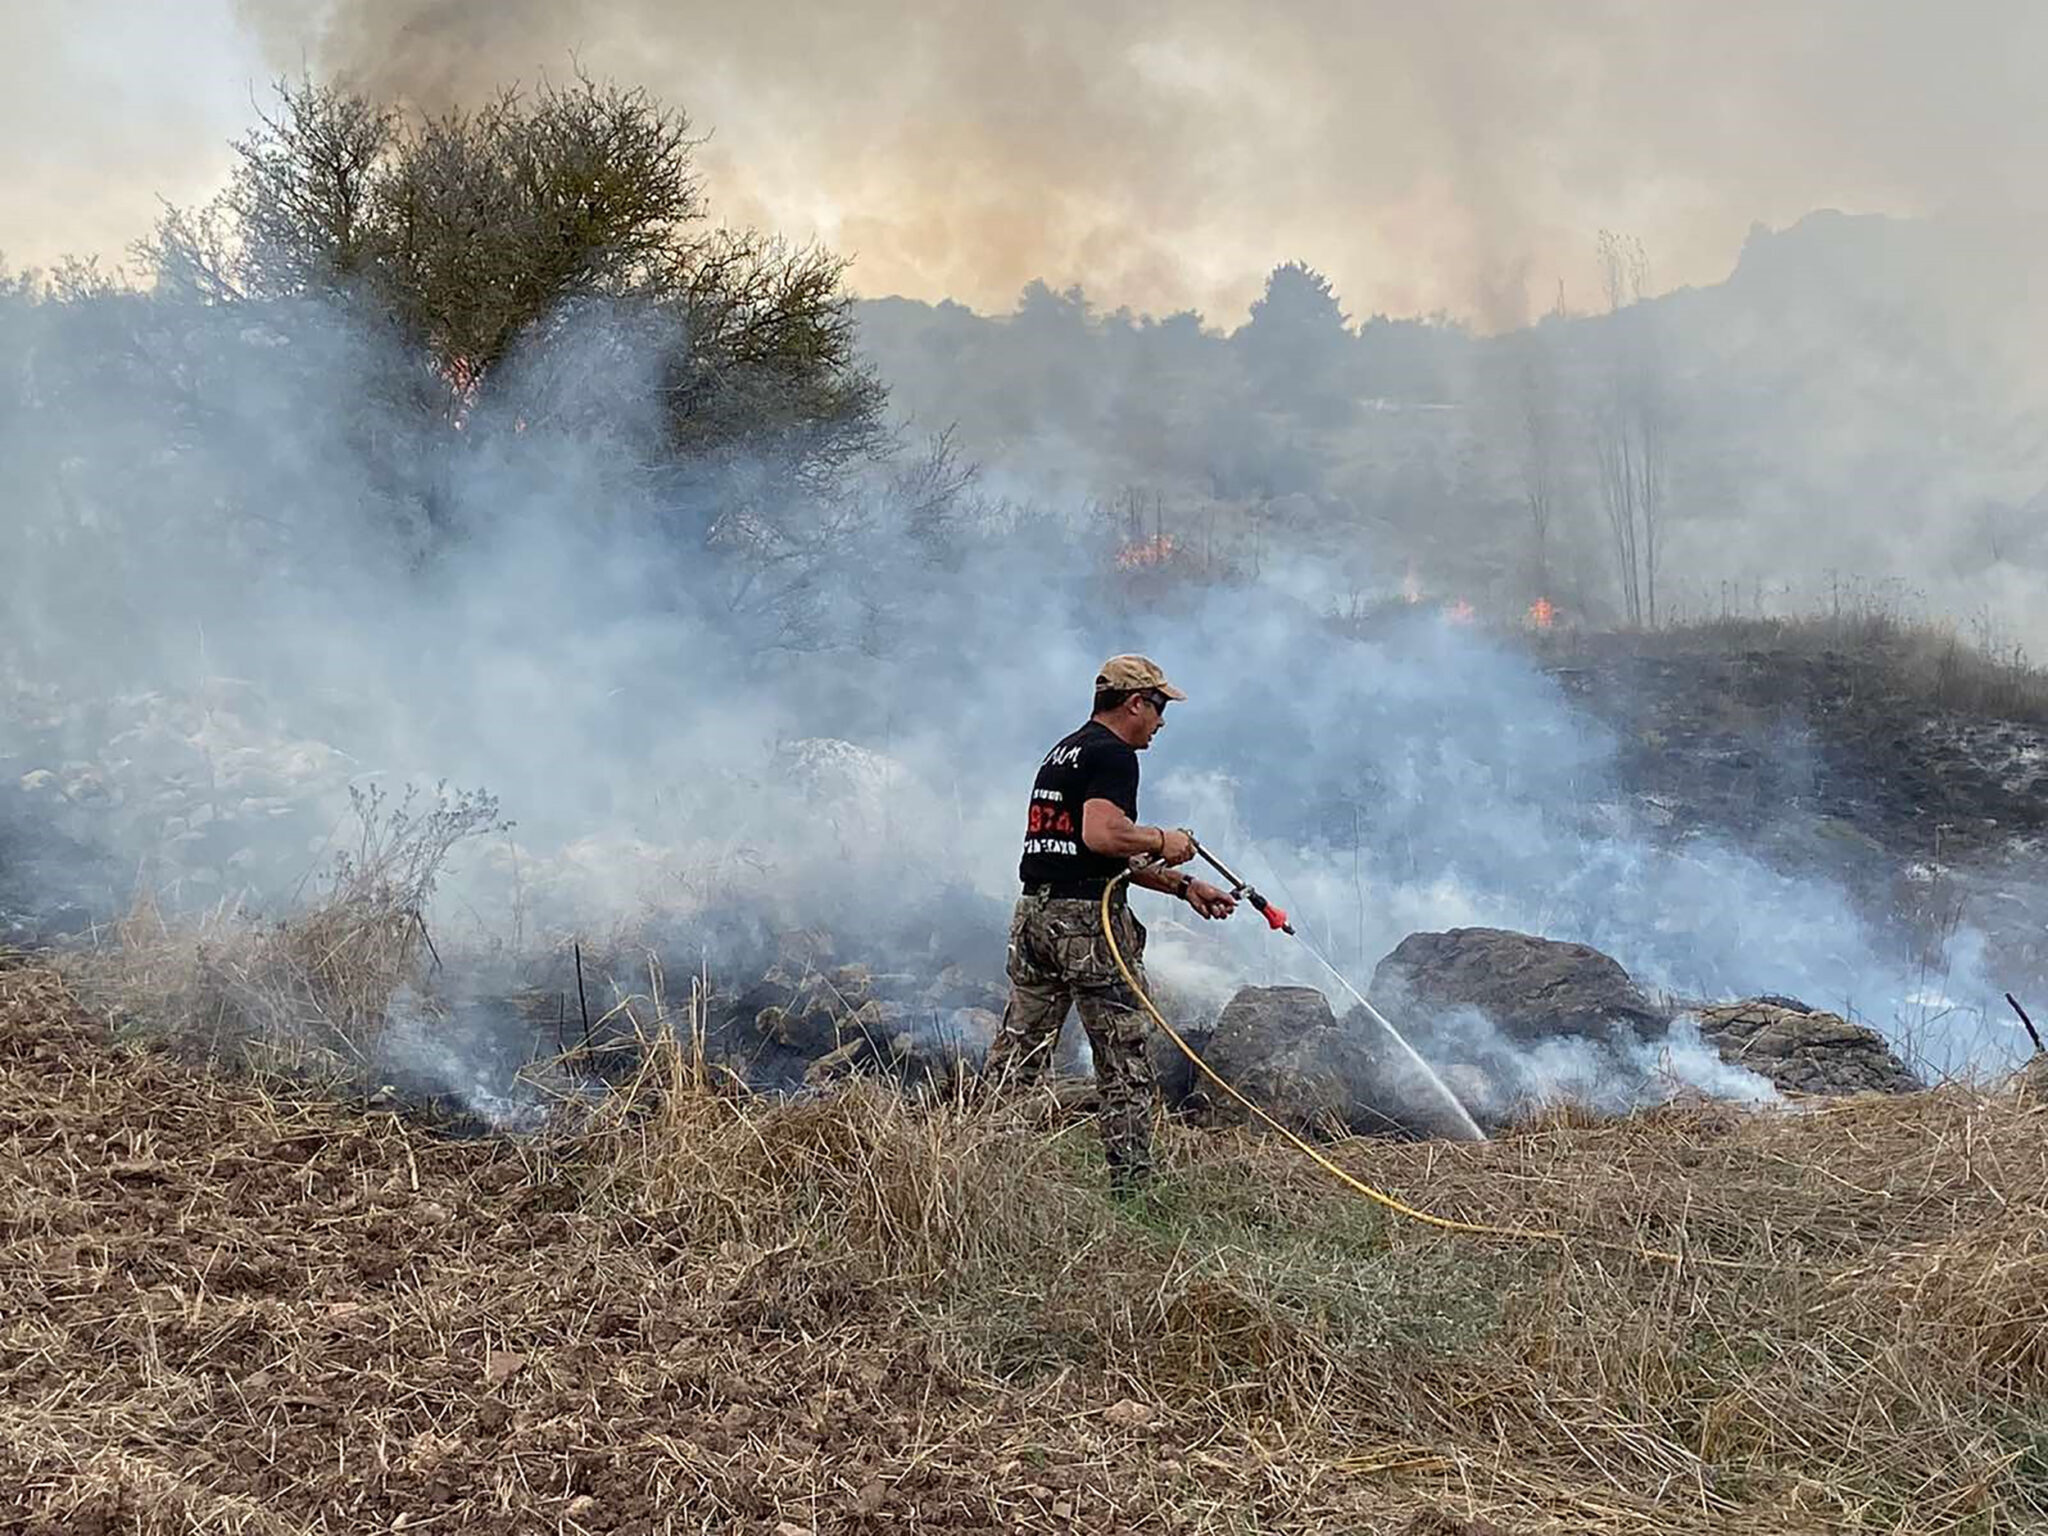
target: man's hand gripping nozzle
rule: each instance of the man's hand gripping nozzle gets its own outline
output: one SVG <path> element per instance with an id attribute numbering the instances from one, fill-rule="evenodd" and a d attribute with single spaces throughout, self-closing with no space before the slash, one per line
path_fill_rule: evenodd
<path id="1" fill-rule="evenodd" d="M 1189 833 L 1190 841 L 1197 855 L 1209 864 L 1227 884 L 1233 898 L 1249 902 L 1265 919 L 1272 929 L 1293 935 L 1294 931 L 1285 910 L 1271 903 L 1253 887 L 1230 869 Z"/>

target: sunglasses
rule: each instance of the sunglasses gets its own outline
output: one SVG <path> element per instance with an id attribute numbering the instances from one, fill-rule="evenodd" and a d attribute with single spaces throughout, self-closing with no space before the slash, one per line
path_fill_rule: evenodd
<path id="1" fill-rule="evenodd" d="M 1146 690 L 1138 696 L 1152 705 L 1156 712 L 1162 716 L 1170 700 L 1162 693 L 1156 690 Z"/>

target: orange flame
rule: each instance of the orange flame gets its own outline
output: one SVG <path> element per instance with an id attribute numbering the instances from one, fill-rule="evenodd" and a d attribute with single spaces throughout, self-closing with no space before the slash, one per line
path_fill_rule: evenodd
<path id="1" fill-rule="evenodd" d="M 1461 598 L 1446 606 L 1444 613 L 1450 622 L 1462 625 L 1472 624 L 1475 617 L 1475 611 L 1471 603 Z"/>
<path id="2" fill-rule="evenodd" d="M 1529 606 L 1527 617 L 1530 624 L 1537 629 L 1549 629 L 1554 624 L 1556 612 L 1553 604 L 1545 597 L 1540 597 Z"/>
<path id="3" fill-rule="evenodd" d="M 464 429 L 467 417 L 477 398 L 482 370 L 470 359 L 457 355 L 446 359 L 439 371 L 455 395 L 453 423 L 458 430 Z"/>
<path id="4" fill-rule="evenodd" d="M 1148 539 L 1125 545 L 1116 553 L 1116 563 L 1120 568 L 1128 570 L 1158 565 L 1167 561 L 1174 554 L 1175 544 L 1173 538 L 1162 532 Z"/>

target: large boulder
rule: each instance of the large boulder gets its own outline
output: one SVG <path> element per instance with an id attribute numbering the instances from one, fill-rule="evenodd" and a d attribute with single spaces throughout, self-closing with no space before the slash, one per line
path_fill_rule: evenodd
<path id="1" fill-rule="evenodd" d="M 1475 927 L 1411 934 L 1376 967 L 1370 989 L 1371 1000 L 1400 1027 L 1424 1027 L 1465 1009 L 1477 1010 L 1510 1041 L 1532 1044 L 1560 1036 L 1579 1036 L 1598 1042 L 1613 1042 L 1621 1032 L 1654 1039 L 1666 1031 L 1672 1016 L 1649 999 L 1616 961 L 1588 945 L 1551 940 L 1508 930 Z"/>
<path id="2" fill-rule="evenodd" d="M 1193 1095 L 1204 1081 L 1184 1053 L 1157 1028 L 1148 1031 L 1145 1050 L 1160 1099 L 1170 1109 L 1192 1108 Z M 1208 1059 L 1212 1030 L 1210 1026 L 1189 1020 L 1168 1010 L 1176 1031 L 1192 1050 Z"/>
<path id="3" fill-rule="evenodd" d="M 1284 1124 L 1303 1130 L 1371 1134 L 1434 1132 L 1439 1113 L 1406 1089 L 1405 1074 L 1394 1069 L 1383 1043 L 1356 1017 L 1339 1021 L 1321 991 L 1298 986 L 1243 987 L 1223 1010 L 1205 1044 L 1203 1055 L 1215 1072 Z M 1188 1106 L 1213 1123 L 1236 1124 L 1251 1118 L 1241 1105 L 1205 1079 L 1197 1078 L 1188 1097 Z"/>
<path id="4" fill-rule="evenodd" d="M 1758 998 L 1699 1010 L 1701 1033 L 1726 1060 L 1768 1078 L 1782 1092 L 1816 1095 L 1839 1095 L 1863 1092 L 1900 1093 L 1915 1091 L 1924 1086 L 1875 1031 L 1831 1013 L 1812 1009 L 1789 998 Z"/>

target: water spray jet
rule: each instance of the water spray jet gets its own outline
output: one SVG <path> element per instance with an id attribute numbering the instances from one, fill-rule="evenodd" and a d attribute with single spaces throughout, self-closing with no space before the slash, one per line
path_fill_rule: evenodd
<path id="1" fill-rule="evenodd" d="M 1189 833 L 1189 840 L 1196 853 L 1216 871 L 1228 885 L 1233 898 L 1247 902 L 1264 917 L 1271 929 L 1294 937 L 1355 1001 L 1359 1008 L 1395 1042 L 1451 1108 L 1471 1140 L 1482 1141 L 1489 1139 L 1451 1089 L 1403 1035 L 1306 937 L 1296 932 L 1285 910 L 1273 904 Z"/>

